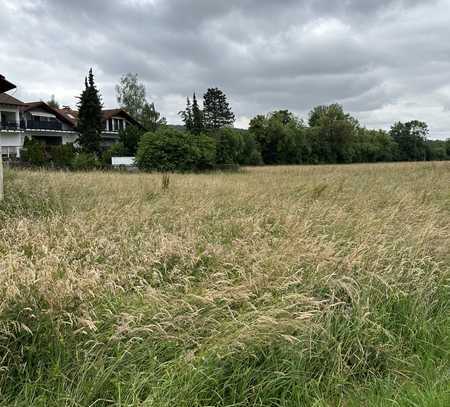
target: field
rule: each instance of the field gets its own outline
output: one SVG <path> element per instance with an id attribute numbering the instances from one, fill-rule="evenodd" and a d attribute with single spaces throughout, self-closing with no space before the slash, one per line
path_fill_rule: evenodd
<path id="1" fill-rule="evenodd" d="M 336 166 L 274 167 L 250 168 L 234 173 L 160 175 L 92 172 L 84 173 L 6 171 L 5 200 L 0 206 L 0 406 L 362 406 L 450 406 L 450 162 Z"/>

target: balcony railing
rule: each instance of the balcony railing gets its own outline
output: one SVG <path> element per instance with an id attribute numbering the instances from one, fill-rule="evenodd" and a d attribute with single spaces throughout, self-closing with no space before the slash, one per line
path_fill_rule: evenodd
<path id="1" fill-rule="evenodd" d="M 27 130 L 25 129 L 34 130 L 49 130 L 62 131 L 62 123 L 55 121 L 41 121 L 27 120 L 27 122 L 22 120 L 18 123 L 14 121 L 0 121 L 0 130 L 8 130 L 12 131 L 17 130 Z"/>
<path id="2" fill-rule="evenodd" d="M 26 129 L 35 130 L 62 130 L 62 125 L 60 122 L 54 121 L 45 121 L 27 120 L 26 125 Z M 23 123 L 23 128 L 25 128 L 25 123 Z"/>
<path id="3" fill-rule="evenodd" d="M 21 128 L 20 124 L 15 121 L 1 121 L 0 124 L 0 130 L 17 130 Z"/>

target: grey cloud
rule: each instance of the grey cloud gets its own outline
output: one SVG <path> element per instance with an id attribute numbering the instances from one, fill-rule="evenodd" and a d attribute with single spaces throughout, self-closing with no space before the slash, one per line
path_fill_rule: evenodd
<path id="1" fill-rule="evenodd" d="M 279 108 L 288 108 L 299 114 L 305 114 L 315 104 L 340 102 L 366 125 L 386 128 L 395 120 L 418 119 L 428 121 L 432 130 L 432 136 L 445 138 L 450 127 L 449 109 L 450 103 L 450 45 L 445 39 L 450 36 L 450 0 L 421 1 L 417 0 L 302 0 L 238 0 L 222 1 L 200 0 L 27 0 L 0 0 L 0 45 L 3 51 L 0 57 L 0 70 L 19 84 L 18 97 L 45 99 L 54 94 L 62 103 L 74 105 L 87 71 L 92 65 L 106 106 L 115 106 L 114 86 L 125 72 L 136 72 L 145 83 L 149 94 L 169 121 L 179 121 L 176 112 L 183 108 L 185 97 L 195 91 L 200 94 L 210 86 L 219 86 L 228 94 L 238 117 L 247 118 Z"/>

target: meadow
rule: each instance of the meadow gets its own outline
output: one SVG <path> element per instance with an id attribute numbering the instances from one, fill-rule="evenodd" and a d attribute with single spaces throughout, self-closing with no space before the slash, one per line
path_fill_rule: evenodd
<path id="1" fill-rule="evenodd" d="M 5 201 L 0 204 L 0 406 L 281 406 L 450 406 L 450 162 L 412 163 L 244 168 L 234 173 L 186 174 L 138 174 L 107 172 L 5 171 Z"/>

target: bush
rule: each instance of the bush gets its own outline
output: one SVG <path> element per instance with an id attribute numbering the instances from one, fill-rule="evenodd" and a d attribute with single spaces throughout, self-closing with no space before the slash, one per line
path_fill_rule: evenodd
<path id="1" fill-rule="evenodd" d="M 55 166 L 59 168 L 67 168 L 71 167 L 73 160 L 75 156 L 75 149 L 73 144 L 66 144 L 64 145 L 50 146 L 49 151 L 50 159 Z"/>
<path id="2" fill-rule="evenodd" d="M 140 139 L 144 133 L 144 131 L 137 127 L 138 126 L 128 125 L 127 127 L 119 132 L 120 143 L 122 144 L 124 151 L 123 155 L 129 155 L 134 156 L 136 153 Z"/>
<path id="3" fill-rule="evenodd" d="M 214 167 L 215 161 L 215 141 L 206 135 L 200 135 L 198 136 L 187 133 L 180 132 L 170 128 L 163 128 L 154 133 L 146 133 L 142 138 L 136 156 L 136 162 L 139 169 L 147 171 L 188 171 L 203 170 Z"/>
<path id="4" fill-rule="evenodd" d="M 111 159 L 112 157 L 121 156 L 127 156 L 128 154 L 126 149 L 123 144 L 124 143 L 115 143 L 108 149 L 104 151 L 101 157 L 101 164 L 105 166 L 110 165 L 111 165 Z"/>
<path id="5" fill-rule="evenodd" d="M 21 153 L 21 157 L 22 161 L 26 162 L 34 166 L 43 166 L 46 161 L 46 155 L 45 146 L 37 140 L 26 137 L 24 144 L 24 148 Z"/>
<path id="6" fill-rule="evenodd" d="M 100 164 L 97 158 L 94 154 L 90 153 L 86 153 L 82 152 L 75 156 L 73 160 L 72 161 L 72 168 L 75 170 L 90 170 L 101 167 L 100 166 Z"/>

